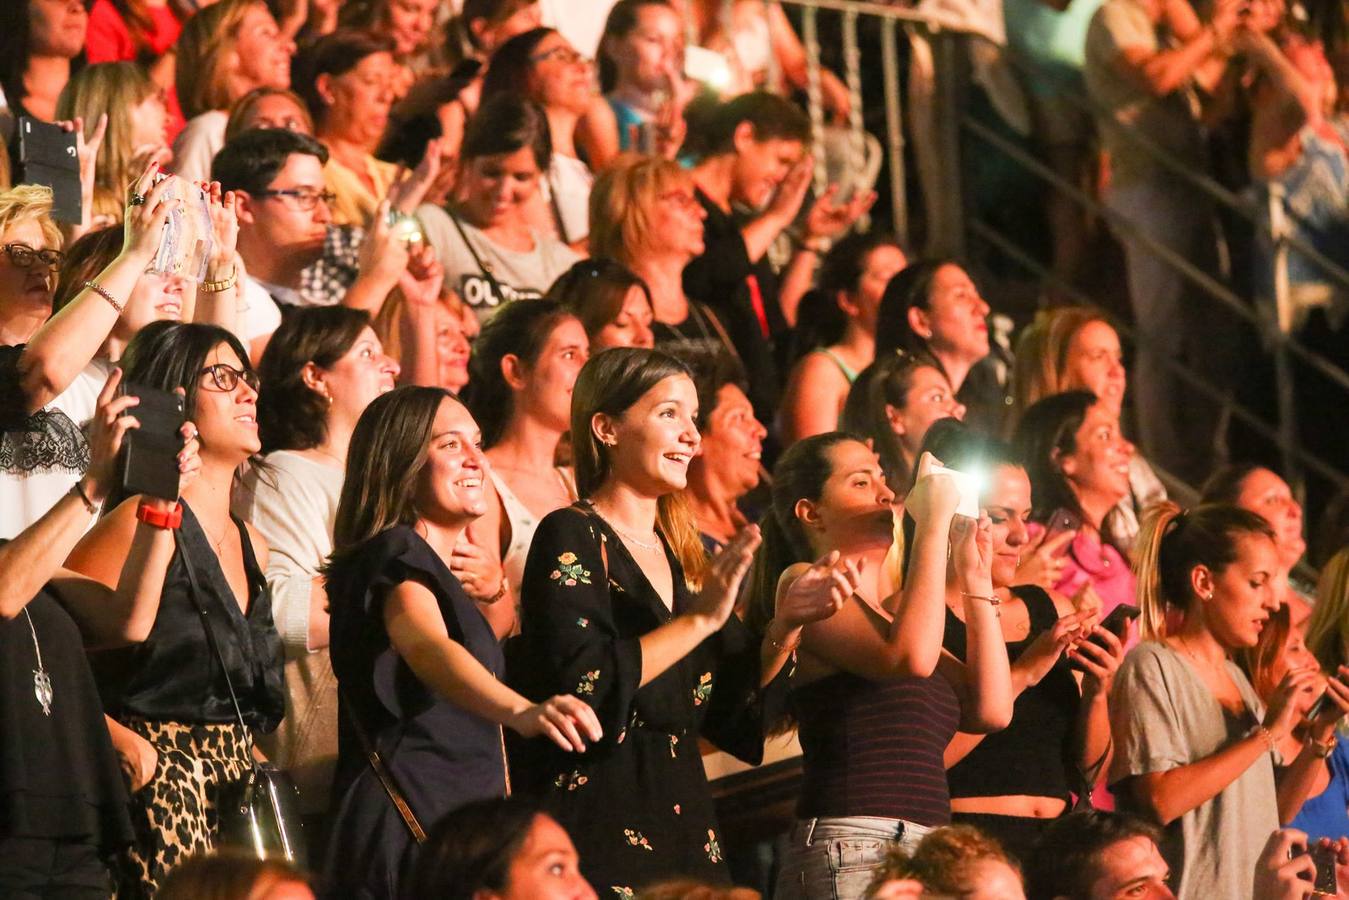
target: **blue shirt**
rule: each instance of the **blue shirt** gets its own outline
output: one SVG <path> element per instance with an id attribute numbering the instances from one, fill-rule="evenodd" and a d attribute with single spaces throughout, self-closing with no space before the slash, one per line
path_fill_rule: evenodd
<path id="1" fill-rule="evenodd" d="M 1335 840 L 1343 836 L 1349 836 L 1349 741 L 1342 739 L 1337 745 L 1328 760 L 1331 776 L 1328 786 L 1322 793 L 1307 800 L 1290 825 L 1307 833 L 1310 844 L 1323 836 Z"/>

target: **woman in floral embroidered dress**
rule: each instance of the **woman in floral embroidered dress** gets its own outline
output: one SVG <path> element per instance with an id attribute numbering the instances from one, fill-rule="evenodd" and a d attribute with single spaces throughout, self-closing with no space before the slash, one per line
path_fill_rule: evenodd
<path id="1" fill-rule="evenodd" d="M 744 529 L 709 563 L 681 496 L 689 461 L 698 449 L 696 391 L 685 366 L 665 354 L 638 348 L 614 348 L 589 360 L 575 386 L 571 420 L 580 503 L 544 517 L 532 542 L 524 577 L 520 655 L 512 655 L 512 678 L 528 697 L 570 692 L 594 707 L 605 735 L 583 758 L 539 746 L 533 765 L 550 810 L 576 840 L 584 874 L 602 896 L 631 896 L 651 882 L 677 876 L 724 883 L 729 880 L 698 744 L 700 736 L 752 764 L 761 761 L 765 712 L 785 695 L 787 664 L 802 625 L 833 614 L 855 587 L 855 573 L 821 565 L 819 576 L 784 594 L 763 642 L 755 638 L 731 611 L 759 535 L 754 527 Z"/>

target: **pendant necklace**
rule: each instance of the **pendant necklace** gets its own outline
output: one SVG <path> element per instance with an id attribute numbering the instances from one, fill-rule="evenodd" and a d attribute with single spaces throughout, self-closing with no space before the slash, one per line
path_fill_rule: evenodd
<path id="1" fill-rule="evenodd" d="M 30 613 L 25 606 L 24 611 L 32 636 L 38 669 L 33 670 L 34 680 L 34 694 L 45 715 L 50 716 L 54 692 L 51 678 L 43 665 L 41 656 L 40 647 Z"/>

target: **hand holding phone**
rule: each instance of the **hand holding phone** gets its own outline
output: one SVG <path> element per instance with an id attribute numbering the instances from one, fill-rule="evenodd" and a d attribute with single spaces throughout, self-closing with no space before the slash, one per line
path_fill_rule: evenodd
<path id="1" fill-rule="evenodd" d="M 1127 643 L 1130 623 L 1141 615 L 1139 607 L 1128 604 L 1120 604 L 1114 608 L 1098 626 L 1111 634 L 1122 644 Z M 1113 652 L 1109 642 L 1100 635 L 1094 633 L 1086 640 L 1108 654 Z M 1075 656 L 1068 661 L 1071 669 L 1086 672 L 1086 667 Z"/>
<path id="2" fill-rule="evenodd" d="M 963 472 L 938 464 L 933 464 L 930 469 L 928 474 L 932 475 L 941 474 L 949 476 L 955 481 L 959 494 L 959 502 L 955 511 L 957 515 L 978 520 L 980 513 L 979 499 L 981 484 L 981 480 L 976 474 Z"/>

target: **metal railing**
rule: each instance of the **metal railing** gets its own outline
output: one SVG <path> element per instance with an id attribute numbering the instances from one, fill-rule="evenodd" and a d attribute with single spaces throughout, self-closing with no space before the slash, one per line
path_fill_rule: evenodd
<path id="1" fill-rule="evenodd" d="M 1089 297 L 1065 284 L 1038 259 L 970 213 L 962 182 L 963 158 L 974 147 L 990 149 L 1092 215 L 1105 219 L 1116 232 L 1129 235 L 1224 309 L 1251 327 L 1271 354 L 1275 372 L 1278 416 L 1276 424 L 1234 400 L 1223 386 L 1213 384 L 1175 360 L 1165 361 L 1177 376 L 1278 448 L 1286 474 L 1296 490 L 1302 491 L 1304 470 L 1339 488 L 1349 488 L 1349 480 L 1340 469 L 1299 445 L 1295 403 L 1295 362 L 1343 392 L 1349 410 L 1349 375 L 1291 335 L 1286 257 L 1293 251 L 1319 268 L 1331 284 L 1349 295 L 1349 272 L 1294 234 L 1277 190 L 1271 191 L 1267 209 L 1233 193 L 1205 173 L 1193 169 L 1132 128 L 1124 131 L 1139 149 L 1228 212 L 1249 223 L 1274 253 L 1274 297 L 1245 298 L 1225 284 L 1058 174 L 1035 155 L 967 113 L 963 26 L 932 9 L 845 0 L 767 0 L 768 7 L 787 6 L 799 13 L 807 70 L 806 91 L 816 145 L 817 187 L 823 187 L 823 114 L 819 28 L 820 12 L 841 14 L 843 77 L 853 103 L 848 123 L 855 154 L 865 141 L 861 91 L 863 64 L 858 39 L 859 20 L 871 16 L 879 25 L 886 128 L 884 138 L 894 232 L 904 241 L 910 237 L 905 157 L 906 135 L 900 71 L 900 29 L 931 39 L 935 63 L 936 106 L 944 114 L 934 117 L 939 173 L 927 206 L 940 210 L 938 233 L 929 234 L 930 250 L 962 257 L 971 237 L 992 248 L 1030 274 L 1081 302 L 1096 305 Z M 1068 97 L 1099 122 L 1100 111 L 1085 94 Z M 774 65 L 770 70 L 771 85 L 780 86 L 781 71 Z"/>

